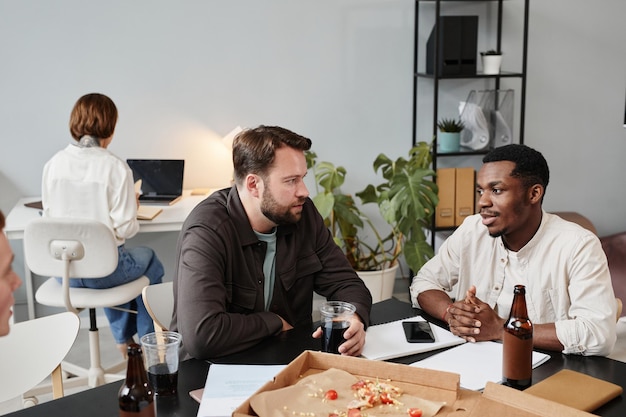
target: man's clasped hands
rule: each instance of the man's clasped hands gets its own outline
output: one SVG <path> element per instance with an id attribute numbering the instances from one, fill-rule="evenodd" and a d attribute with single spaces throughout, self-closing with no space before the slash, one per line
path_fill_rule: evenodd
<path id="1" fill-rule="evenodd" d="M 451 303 L 447 308 L 446 320 L 452 333 L 470 342 L 501 339 L 505 319 L 503 319 L 487 304 L 476 297 L 476 287 L 472 285 L 466 293 L 465 299 Z"/>

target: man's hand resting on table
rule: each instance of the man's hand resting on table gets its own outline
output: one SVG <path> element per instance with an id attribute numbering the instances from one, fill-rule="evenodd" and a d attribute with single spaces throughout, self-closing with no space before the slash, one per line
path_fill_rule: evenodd
<path id="1" fill-rule="evenodd" d="M 343 344 L 339 346 L 339 351 L 342 355 L 355 356 L 359 356 L 362 352 L 365 342 L 365 331 L 363 323 L 356 314 L 351 320 L 351 324 L 344 333 L 344 339 L 347 339 Z M 322 338 L 322 328 L 318 327 L 311 335 L 315 338 Z"/>
<path id="2" fill-rule="evenodd" d="M 476 289 L 473 285 L 467 292 L 464 300 L 458 301 L 448 306 L 446 317 L 450 330 L 454 334 L 471 342 L 491 340 L 500 340 L 502 336 L 503 327 L 505 319 L 500 318 L 490 306 L 476 297 Z"/>

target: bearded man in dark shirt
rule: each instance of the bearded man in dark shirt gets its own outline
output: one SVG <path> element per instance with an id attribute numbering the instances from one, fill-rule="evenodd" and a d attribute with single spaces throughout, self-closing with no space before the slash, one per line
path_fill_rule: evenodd
<path id="1" fill-rule="evenodd" d="M 303 179 L 307 172 L 304 152 L 311 147 L 311 140 L 281 127 L 260 126 L 240 132 L 233 142 L 234 186 L 214 193 L 196 207 L 185 221 L 178 241 L 177 264 L 174 280 L 175 306 L 171 329 L 182 333 L 183 358 L 207 359 L 230 354 L 247 349 L 267 338 L 277 335 L 294 327 L 312 323 L 312 300 L 314 291 L 330 300 L 346 301 L 355 305 L 357 314 L 344 334 L 346 341 L 338 348 L 343 355 L 359 356 L 362 352 L 372 301 L 369 291 L 351 267 L 342 251 L 336 244 L 311 200 Z M 321 337 L 321 331 L 318 327 L 312 337 Z"/>

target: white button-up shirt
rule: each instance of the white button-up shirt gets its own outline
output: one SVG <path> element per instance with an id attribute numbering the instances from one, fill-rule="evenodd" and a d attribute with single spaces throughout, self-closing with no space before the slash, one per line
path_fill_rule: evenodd
<path id="1" fill-rule="evenodd" d="M 540 227 L 532 239 L 515 254 L 515 262 L 510 262 L 509 255 L 501 237 L 491 238 L 479 215 L 469 216 L 442 245 L 437 255 L 427 262 L 413 279 L 410 289 L 414 306 L 418 308 L 417 297 L 421 292 L 434 289 L 451 292 L 453 298 L 462 299 L 471 285 L 476 285 L 477 297 L 495 309 L 501 317 L 508 317 L 513 294 L 503 293 L 503 289 L 509 289 L 519 282 L 506 282 L 507 277 L 517 277 L 526 288 L 526 298 L 529 317 L 534 324 L 555 323 L 557 337 L 564 347 L 563 354 L 608 355 L 612 350 L 616 340 L 616 303 L 606 257 L 597 236 L 576 224 L 544 211 Z"/>
<path id="2" fill-rule="evenodd" d="M 44 215 L 52 217 L 66 217 L 98 220 L 108 226 L 114 232 L 118 246 L 137 233 L 139 229 L 139 224 L 136 218 L 137 204 L 131 168 L 125 162 L 103 147 L 88 147 L 82 148 L 70 143 L 65 149 L 56 153 L 46 164 L 43 171 L 42 188 L 42 199 L 44 210 Z"/>

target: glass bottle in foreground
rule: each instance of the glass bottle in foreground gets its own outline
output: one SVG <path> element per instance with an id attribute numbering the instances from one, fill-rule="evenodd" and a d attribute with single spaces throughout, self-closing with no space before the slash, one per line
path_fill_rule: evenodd
<path id="1" fill-rule="evenodd" d="M 128 345 L 128 358 L 126 378 L 118 393 L 119 413 L 119 417 L 155 417 L 154 392 L 148 380 L 143 360 L 141 346 L 135 343 Z"/>
<path id="2" fill-rule="evenodd" d="M 502 366 L 503 372 L 502 379 L 502 383 L 513 388 L 521 390 L 529 387 L 532 382 L 532 362 L 533 340 L 533 326 L 528 316 L 525 295 L 525 287 L 522 285 L 516 285 L 514 289 L 514 297 L 509 317 L 504 325 L 503 340 L 503 362 Z"/>

